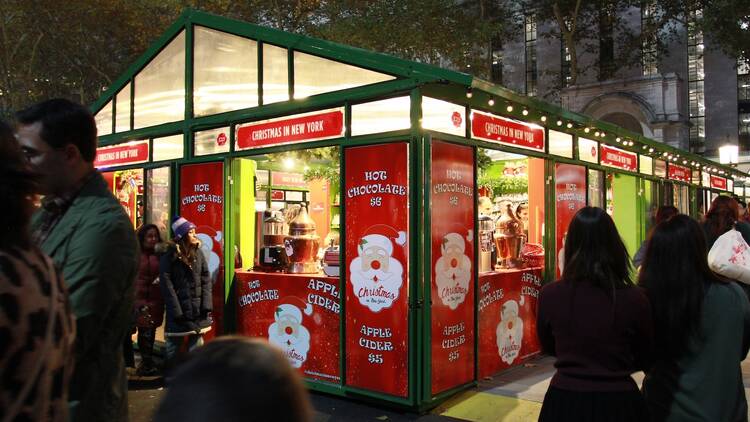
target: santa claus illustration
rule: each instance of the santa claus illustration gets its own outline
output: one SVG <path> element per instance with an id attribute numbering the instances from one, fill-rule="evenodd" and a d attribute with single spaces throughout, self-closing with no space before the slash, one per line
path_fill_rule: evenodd
<path id="1" fill-rule="evenodd" d="M 312 315 L 313 309 L 311 304 L 306 302 L 299 298 L 290 296 L 281 300 L 274 313 L 274 322 L 268 327 L 268 336 L 269 342 L 281 348 L 294 368 L 300 368 L 306 360 L 310 345 L 310 332 L 302 325 L 303 315 Z"/>
<path id="2" fill-rule="evenodd" d="M 350 277 L 354 292 L 360 303 L 375 312 L 388 308 L 397 300 L 403 281 L 403 267 L 400 261 L 393 257 L 394 249 L 392 237 L 397 245 L 402 246 L 406 243 L 406 233 L 402 231 L 397 232 L 388 226 L 379 225 L 374 228 L 369 229 L 367 234 L 360 239 L 357 250 L 359 255 L 352 260 L 349 267 Z M 389 234 L 394 236 L 389 238 Z"/>
<path id="3" fill-rule="evenodd" d="M 457 233 L 453 232 L 444 236 L 441 246 L 441 256 L 437 261 L 435 265 L 435 277 L 438 291 L 438 295 L 442 303 L 454 310 L 464 301 L 469 289 L 471 278 L 471 261 L 465 253 L 466 247 L 464 237 Z M 472 235 L 471 230 L 467 236 L 467 240 L 471 240 Z"/>
<path id="4" fill-rule="evenodd" d="M 207 263 L 212 282 L 215 282 L 218 274 L 218 270 L 221 262 L 219 253 L 221 254 L 223 237 L 221 231 L 217 231 L 208 226 L 198 226 L 196 229 L 196 237 L 201 241 L 200 251 L 202 252 Z"/>
<path id="5" fill-rule="evenodd" d="M 523 322 L 519 315 L 519 304 L 514 300 L 509 300 L 503 303 L 499 323 L 496 330 L 498 352 L 501 359 L 504 363 L 511 364 L 519 356 L 523 338 Z"/>

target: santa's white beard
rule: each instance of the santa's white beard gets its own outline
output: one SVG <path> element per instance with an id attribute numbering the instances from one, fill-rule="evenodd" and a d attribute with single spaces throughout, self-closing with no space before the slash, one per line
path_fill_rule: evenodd
<path id="1" fill-rule="evenodd" d="M 286 334 L 283 330 L 279 331 L 279 324 L 275 322 L 269 326 L 268 332 L 269 334 L 268 338 L 269 342 L 281 348 L 281 349 L 293 367 L 298 368 L 305 362 L 310 346 L 310 336 L 309 332 L 304 326 L 300 325 L 295 328 L 297 335 L 292 335 Z"/>
<path id="2" fill-rule="evenodd" d="M 435 266 L 436 282 L 438 290 L 438 295 L 441 299 L 442 303 L 454 310 L 464 301 L 469 288 L 471 277 L 471 262 L 467 256 L 462 255 L 458 258 L 459 264 L 455 267 L 450 267 L 450 261 L 454 258 L 444 256 L 440 257 L 437 261 Z"/>
<path id="3" fill-rule="evenodd" d="M 522 345 L 523 333 L 523 321 L 517 316 L 507 319 L 502 319 L 498 325 L 496 330 L 498 353 L 502 360 L 508 364 L 511 364 L 518 357 Z M 513 328 L 509 329 L 507 328 L 509 320 L 512 324 Z"/>
<path id="4" fill-rule="evenodd" d="M 363 272 L 361 258 L 357 257 L 350 263 L 350 279 L 353 287 L 354 293 L 358 298 L 361 304 L 367 307 L 374 312 L 378 312 L 382 309 L 389 308 L 398 297 L 400 288 L 403 283 L 403 268 L 399 261 L 393 258 L 389 258 L 388 267 L 387 271 L 380 269 L 370 269 Z"/>

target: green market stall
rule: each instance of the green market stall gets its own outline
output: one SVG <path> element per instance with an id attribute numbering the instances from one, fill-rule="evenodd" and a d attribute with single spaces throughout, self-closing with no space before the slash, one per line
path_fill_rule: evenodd
<path id="1" fill-rule="evenodd" d="M 670 203 L 696 216 L 711 195 L 734 192 L 743 185 L 747 175 L 616 127 L 513 92 L 473 76 L 189 10 L 92 105 L 101 137 L 96 166 L 111 176 L 112 188 L 133 216 L 134 224 L 155 223 L 167 234 L 170 215 L 181 214 L 196 223 L 214 282 L 214 334 L 233 333 L 264 338 L 281 348 L 313 389 L 418 410 L 429 408 L 482 378 L 519 364 L 540 351 L 535 332 L 536 299 L 541 285 L 559 276 L 567 226 L 576 211 L 587 204 L 602 207 L 612 214 L 631 254 L 645 237 L 655 208 Z"/>

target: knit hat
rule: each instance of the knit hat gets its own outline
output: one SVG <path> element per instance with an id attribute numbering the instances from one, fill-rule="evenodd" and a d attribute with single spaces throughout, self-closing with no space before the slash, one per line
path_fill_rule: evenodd
<path id="1" fill-rule="evenodd" d="M 179 216 L 174 216 L 172 223 L 172 230 L 176 239 L 179 240 L 188 233 L 191 229 L 195 229 L 197 227 L 193 223 L 184 218 Z"/>

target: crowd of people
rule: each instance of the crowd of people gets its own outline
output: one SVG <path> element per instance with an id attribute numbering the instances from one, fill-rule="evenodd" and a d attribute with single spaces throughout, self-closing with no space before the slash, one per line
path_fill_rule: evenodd
<path id="1" fill-rule="evenodd" d="M 14 128 L 0 120 L 0 196 L 5 201 L 0 236 L 0 421 L 128 421 L 126 364 L 133 364 L 131 336 L 136 333 L 141 360 L 137 375 L 156 375 L 160 370 L 153 356 L 156 331 L 165 319 L 166 364 L 175 380 L 160 408 L 158 420 L 169 420 L 190 402 L 194 387 L 225 397 L 247 391 L 258 391 L 257 397 L 283 397 L 296 404 L 256 420 L 308 421 L 311 417 L 310 404 L 300 378 L 281 353 L 266 343 L 235 338 L 217 340 L 188 359 L 188 352 L 202 344 L 202 335 L 211 328 L 212 290 L 208 267 L 192 222 L 175 215 L 172 226 L 174 239 L 163 243 L 157 225 L 147 224 L 135 229 L 101 174 L 94 167 L 98 133 L 93 115 L 84 106 L 64 99 L 52 99 L 18 112 Z M 225 374 L 212 390 L 199 375 L 208 368 L 211 374 Z M 274 401 L 247 400 L 243 393 L 242 401 L 256 411 Z M 240 415 L 228 416 L 219 420 L 241 420 Z M 207 420 L 203 418 L 180 416 L 180 420 Z M 268 381 L 279 382 L 278 388 L 269 388 Z"/>
<path id="2" fill-rule="evenodd" d="M 15 129 L 0 121 L 0 195 L 6 202 L 0 233 L 0 370 L 0 420 L 125 421 L 128 413 L 126 363 L 132 335 L 136 333 L 141 362 L 135 373 L 152 376 L 160 371 L 153 356 L 156 331 L 165 320 L 166 363 L 183 362 L 170 368 L 170 387 L 156 414 L 156 420 L 241 420 L 251 412 L 256 420 L 308 421 L 313 413 L 299 375 L 280 352 L 263 341 L 236 337 L 220 338 L 201 348 L 203 333 L 211 329 L 212 289 L 208 267 L 192 222 L 175 215 L 171 228 L 175 238 L 164 243 L 158 227 L 149 223 L 136 230 L 94 164 L 97 143 L 95 119 L 84 106 L 65 100 L 47 100 L 17 113 Z M 585 207 L 577 212 L 568 229 L 561 280 L 544 286 L 538 299 L 537 332 L 543 352 L 556 357 L 555 370 L 539 416 L 541 421 L 747 421 L 747 406 L 740 366 L 750 347 L 750 302 L 739 282 L 718 275 L 708 266 L 709 251 L 727 231 L 737 230 L 748 243 L 750 234 L 746 205 L 729 196 L 718 196 L 700 223 L 666 205 L 656 212 L 656 223 L 635 257 L 637 272 L 610 216 L 601 208 Z M 640 389 L 630 375 L 643 370 L 646 376 Z"/>
<path id="3" fill-rule="evenodd" d="M 709 266 L 709 252 L 721 236 L 732 230 L 739 232 L 747 243 L 750 226 L 740 212 L 738 201 L 728 196 L 719 196 L 713 202 L 703 221 L 699 222 L 669 206 L 662 207 L 656 214 L 656 223 L 638 254 L 638 272 L 634 272 L 626 249 L 610 216 L 599 208 L 585 207 L 577 212 L 569 227 L 565 251 L 565 264 L 561 279 L 542 288 L 538 301 L 537 330 L 543 352 L 556 357 L 554 374 L 542 405 L 540 421 L 747 421 L 748 411 L 740 364 L 750 350 L 750 303 L 741 282 L 718 275 Z M 639 371 L 646 373 L 640 390 L 631 375 Z"/>

